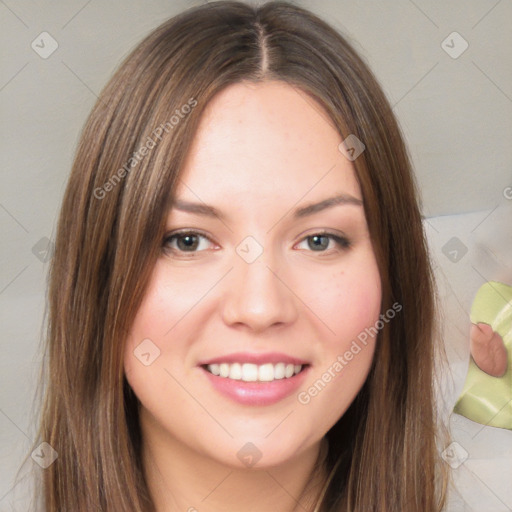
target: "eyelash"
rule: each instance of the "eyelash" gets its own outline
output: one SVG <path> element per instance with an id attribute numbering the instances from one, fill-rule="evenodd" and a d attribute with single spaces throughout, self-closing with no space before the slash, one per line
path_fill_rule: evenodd
<path id="1" fill-rule="evenodd" d="M 175 253 L 178 252 L 186 256 L 184 257 L 194 257 L 194 255 L 204 251 L 182 251 L 178 249 L 167 247 L 173 239 L 193 235 L 197 235 L 204 238 L 213 243 L 211 239 L 202 232 L 191 230 L 184 230 L 165 235 L 163 242 L 163 248 Z M 300 242 L 316 236 L 323 236 L 332 239 L 337 245 L 340 250 L 348 250 L 352 246 L 351 242 L 347 238 L 328 231 L 323 230 L 304 237 Z M 321 254 L 329 253 L 331 251 L 326 250 L 324 251 L 309 251 L 312 252 L 317 252 Z"/>

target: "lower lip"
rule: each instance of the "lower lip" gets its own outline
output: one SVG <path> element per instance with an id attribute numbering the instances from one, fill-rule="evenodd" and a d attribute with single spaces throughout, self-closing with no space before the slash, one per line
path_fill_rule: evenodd
<path id="1" fill-rule="evenodd" d="M 311 366 L 306 366 L 301 372 L 289 378 L 285 378 L 267 382 L 249 382 L 216 376 L 211 373 L 204 368 L 200 367 L 202 371 L 216 390 L 223 395 L 242 405 L 261 406 L 272 405 L 282 400 L 290 395 L 300 387 L 304 380 Z"/>

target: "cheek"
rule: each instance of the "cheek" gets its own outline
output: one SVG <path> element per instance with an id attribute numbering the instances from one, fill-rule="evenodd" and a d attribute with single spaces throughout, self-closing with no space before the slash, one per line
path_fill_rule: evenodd
<path id="1" fill-rule="evenodd" d="M 339 305 L 336 327 L 342 336 L 348 334 L 351 338 L 357 335 L 367 327 L 374 324 L 378 319 L 380 313 L 382 296 L 380 278 L 376 265 L 366 266 L 348 277 L 344 281 L 343 285 L 336 298 Z"/>
<path id="2" fill-rule="evenodd" d="M 344 413 L 350 405 L 365 382 L 372 363 L 377 333 L 375 327 L 380 315 L 382 291 L 380 277 L 373 253 L 366 258 L 361 258 L 352 266 L 347 265 L 343 270 L 328 276 L 321 285 L 325 292 L 321 303 L 324 323 L 330 328 L 323 328 L 325 334 L 320 341 L 316 352 L 319 356 L 310 377 L 298 395 L 298 402 L 304 406 L 304 415 L 321 425 L 314 424 L 312 428 L 327 431 Z"/>
<path id="3" fill-rule="evenodd" d="M 178 298 L 170 292 L 171 288 L 170 284 L 163 279 L 158 265 L 157 265 L 142 302 L 133 321 L 125 343 L 124 354 L 124 368 L 127 380 L 138 396 L 144 403 L 144 396 L 152 389 L 162 388 L 162 384 L 170 380 L 164 377 L 170 353 L 166 347 L 165 342 L 180 326 L 179 322 L 185 313 L 182 297 Z M 180 347 L 178 342 L 173 348 L 174 352 L 180 351 Z"/>
<path id="4" fill-rule="evenodd" d="M 329 346 L 323 348 L 332 348 L 341 349 L 368 327 L 373 326 L 378 319 L 380 314 L 382 293 L 380 277 L 376 261 L 372 254 L 364 254 L 362 258 L 355 254 L 351 264 L 338 271 L 327 273 L 318 280 L 309 299 L 312 309 L 323 321 L 330 334 L 323 341 L 330 340 Z"/>
<path id="5" fill-rule="evenodd" d="M 192 321 L 199 311 L 204 315 L 208 307 L 207 294 L 219 278 L 216 274 L 202 272 L 193 277 L 187 272 L 171 271 L 164 261 L 158 261 L 155 267 L 143 300 L 133 321 L 125 342 L 124 355 L 124 368 L 127 380 L 144 404 L 145 397 L 150 403 L 152 390 L 165 388 L 169 393 L 175 393 L 177 387 L 167 371 L 175 375 L 180 374 L 180 379 L 187 377 L 183 373 L 190 363 L 190 346 L 194 337 L 191 333 L 201 329 L 201 323 Z"/>
<path id="6" fill-rule="evenodd" d="M 173 342 L 173 349 L 180 350 L 179 339 L 183 339 L 180 333 L 188 322 L 190 314 L 194 315 L 198 305 L 207 303 L 203 299 L 218 280 L 218 276 L 201 274 L 199 278 L 193 277 L 187 272 L 171 272 L 164 262 L 157 262 L 143 301 L 132 324 L 130 332 L 130 338 L 133 344 L 139 343 L 146 338 L 153 339 L 163 350 L 171 338 Z"/>

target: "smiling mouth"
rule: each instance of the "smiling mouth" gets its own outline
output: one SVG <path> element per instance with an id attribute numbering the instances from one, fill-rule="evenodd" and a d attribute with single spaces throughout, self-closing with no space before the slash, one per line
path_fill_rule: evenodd
<path id="1" fill-rule="evenodd" d="M 223 378 L 248 382 L 270 382 L 283 379 L 289 379 L 302 372 L 309 364 L 301 365 L 282 363 L 267 363 L 262 365 L 258 365 L 251 363 L 225 363 L 201 365 L 205 370 L 214 375 Z"/>

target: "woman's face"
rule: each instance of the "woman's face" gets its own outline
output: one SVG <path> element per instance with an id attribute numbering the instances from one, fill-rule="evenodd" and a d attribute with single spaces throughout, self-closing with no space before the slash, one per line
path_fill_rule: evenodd
<path id="1" fill-rule="evenodd" d="M 158 434 L 159 442 L 174 444 L 233 467 L 253 466 L 266 467 L 286 462 L 318 442 L 345 412 L 365 381 L 372 360 L 375 340 L 364 330 L 378 322 L 381 302 L 381 284 L 364 213 L 361 193 L 351 163 L 338 148 L 342 140 L 318 104 L 307 95 L 280 81 L 261 84 L 234 84 L 225 89 L 208 106 L 182 174 L 173 209 L 166 214 L 168 234 L 126 344 L 124 362 L 127 379 L 141 403 L 141 422 L 145 435 Z M 328 204 L 323 202 L 338 195 L 342 199 Z"/>

